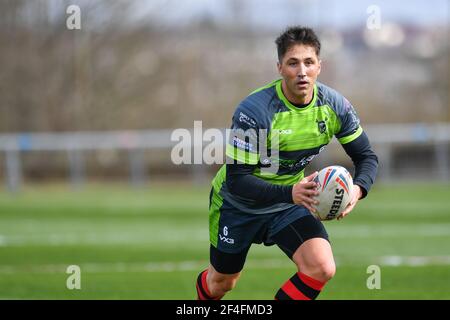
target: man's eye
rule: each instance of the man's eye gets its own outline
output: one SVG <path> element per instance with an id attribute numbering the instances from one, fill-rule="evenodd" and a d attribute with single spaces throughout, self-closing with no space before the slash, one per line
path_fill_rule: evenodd
<path id="1" fill-rule="evenodd" d="M 296 62 L 292 62 L 288 64 L 290 65 L 288 66 L 294 66 L 298 64 Z"/>

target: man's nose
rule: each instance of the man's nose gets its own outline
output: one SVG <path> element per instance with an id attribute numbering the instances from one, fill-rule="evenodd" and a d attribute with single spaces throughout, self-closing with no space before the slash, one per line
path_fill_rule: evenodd
<path id="1" fill-rule="evenodd" d="M 299 77 L 305 77 L 306 75 L 306 68 L 304 64 L 300 64 L 299 67 L 299 69 L 297 75 Z"/>

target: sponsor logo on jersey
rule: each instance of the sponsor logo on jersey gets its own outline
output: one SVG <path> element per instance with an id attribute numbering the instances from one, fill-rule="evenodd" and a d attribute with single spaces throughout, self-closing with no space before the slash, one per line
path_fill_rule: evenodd
<path id="1" fill-rule="evenodd" d="M 241 112 L 239 114 L 239 121 L 242 123 L 244 123 L 251 127 L 256 127 L 256 121 L 252 119 L 252 118 L 245 114 Z"/>
<path id="2" fill-rule="evenodd" d="M 281 129 L 278 131 L 281 136 L 281 134 L 285 135 L 288 135 L 293 133 L 293 130 L 291 129 Z"/>
<path id="3" fill-rule="evenodd" d="M 253 144 L 249 142 L 245 142 L 245 141 L 235 136 L 232 140 L 233 141 L 233 145 L 238 148 L 241 149 L 248 151 L 253 151 L 253 147 L 254 148 Z"/>
<path id="4" fill-rule="evenodd" d="M 317 153 L 309 155 L 297 160 L 296 159 L 292 160 L 288 159 L 279 159 L 279 163 L 281 168 L 298 171 L 299 170 L 303 169 L 307 165 L 317 156 L 325 149 L 325 146 L 322 146 Z"/>

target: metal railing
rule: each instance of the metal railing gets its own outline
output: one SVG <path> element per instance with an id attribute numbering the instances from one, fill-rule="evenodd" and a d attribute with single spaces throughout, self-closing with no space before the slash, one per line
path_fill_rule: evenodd
<path id="1" fill-rule="evenodd" d="M 140 130 L 138 131 L 79 132 L 53 133 L 30 133 L 4 134 L 0 135 L 0 151 L 5 154 L 5 181 L 9 190 L 14 192 L 18 190 L 23 179 L 21 157 L 22 153 L 37 151 L 61 151 L 66 152 L 70 170 L 71 183 L 80 184 L 84 179 L 84 169 L 83 152 L 91 150 L 124 150 L 129 153 L 130 179 L 132 184 L 141 184 L 146 178 L 145 161 L 142 150 L 159 150 L 163 152 L 169 152 L 180 141 L 171 141 L 172 130 Z M 427 145 L 433 147 L 436 162 L 428 164 L 433 170 L 435 178 L 446 181 L 450 181 L 450 163 L 449 159 L 450 123 L 437 123 L 435 124 L 397 124 L 367 125 L 363 127 L 367 133 L 380 159 L 380 176 L 388 180 L 395 174 L 392 170 L 392 156 L 394 148 L 401 146 Z M 189 141 L 185 141 L 186 147 L 200 148 L 212 142 L 206 142 L 201 139 L 192 139 L 196 145 L 191 146 Z M 201 175 L 201 171 L 197 168 L 193 171 Z M 225 134 L 225 129 L 220 130 Z M 219 143 L 224 141 L 215 141 Z"/>

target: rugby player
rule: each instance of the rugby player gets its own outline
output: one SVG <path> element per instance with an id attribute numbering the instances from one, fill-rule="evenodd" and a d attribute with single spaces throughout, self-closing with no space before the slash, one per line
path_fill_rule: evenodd
<path id="1" fill-rule="evenodd" d="M 304 178 L 304 169 L 335 136 L 355 165 L 353 193 L 350 203 L 337 219 L 342 219 L 353 209 L 359 200 L 367 196 L 377 174 L 378 160 L 370 145 L 368 138 L 352 105 L 346 98 L 335 90 L 317 81 L 321 68 L 320 52 L 321 44 L 314 31 L 309 28 L 297 26 L 286 29 L 276 40 L 278 56 L 277 69 L 282 78 L 254 91 L 239 104 L 232 118 L 231 133 L 226 146 L 227 163 L 222 166 L 213 180 L 210 195 L 209 226 L 210 236 L 210 266 L 198 275 L 196 286 L 198 300 L 220 299 L 236 285 L 244 265 L 248 251 L 253 243 L 278 246 L 296 265 L 298 271 L 279 288 L 274 297 L 279 300 L 308 300 L 316 298 L 326 283 L 334 276 L 336 268 L 328 235 L 322 223 L 313 216 L 317 202 L 317 185 L 313 180 L 317 171 Z M 278 138 L 277 157 L 265 156 L 258 147 L 261 140 L 270 140 L 276 134 Z M 266 168 L 276 164 L 276 172 L 267 174 Z M 253 140 L 248 138 L 243 132 L 253 132 Z"/>

